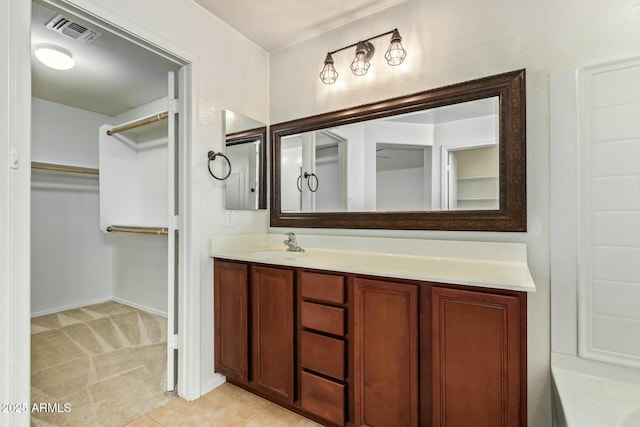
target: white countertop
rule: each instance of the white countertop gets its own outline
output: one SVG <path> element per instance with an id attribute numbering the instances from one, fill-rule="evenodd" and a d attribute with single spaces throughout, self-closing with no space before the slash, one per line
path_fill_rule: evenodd
<path id="1" fill-rule="evenodd" d="M 289 258 L 284 246 L 218 245 L 211 243 L 211 256 L 218 258 L 292 267 L 306 268 L 407 279 L 513 290 L 517 291 L 534 292 L 535 286 L 526 261 L 526 249 L 523 257 L 510 256 L 503 259 L 492 254 L 471 256 L 466 248 L 459 257 L 451 257 L 452 251 L 446 257 L 418 254 L 418 255 L 356 250 L 344 250 L 308 247 L 302 255 L 289 252 L 293 258 Z M 500 244 L 488 244 L 484 249 L 495 247 Z M 256 239 L 256 243 L 268 242 L 263 239 Z M 478 243 L 469 241 L 465 247 Z M 458 242 L 462 246 L 467 242 Z M 515 245 L 509 242 L 504 245 Z"/>

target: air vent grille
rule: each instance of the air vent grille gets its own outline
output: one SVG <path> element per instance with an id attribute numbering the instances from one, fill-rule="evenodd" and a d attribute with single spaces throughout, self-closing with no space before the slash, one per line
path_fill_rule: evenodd
<path id="1" fill-rule="evenodd" d="M 96 39 L 101 36 L 101 33 L 74 22 L 62 15 L 57 15 L 46 24 L 46 28 L 74 39 L 84 42 L 92 42 Z"/>

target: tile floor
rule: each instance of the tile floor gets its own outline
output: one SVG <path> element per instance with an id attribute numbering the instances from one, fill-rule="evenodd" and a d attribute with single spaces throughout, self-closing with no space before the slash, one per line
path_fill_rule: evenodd
<path id="1" fill-rule="evenodd" d="M 177 398 L 167 404 L 152 411 L 131 423 L 127 427 L 163 427 L 186 426 L 211 427 L 234 427 L 238 426 L 255 427 L 312 427 L 321 425 L 280 407 L 231 384 L 226 383 L 197 400 L 190 402 Z"/>

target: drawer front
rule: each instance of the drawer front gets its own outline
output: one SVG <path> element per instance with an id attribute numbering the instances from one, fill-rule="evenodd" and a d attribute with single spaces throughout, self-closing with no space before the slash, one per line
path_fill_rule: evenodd
<path id="1" fill-rule="evenodd" d="M 315 273 L 305 272 L 301 272 L 301 294 L 303 298 L 309 298 L 333 303 L 342 304 L 345 302 L 344 282 L 344 277 L 335 275 Z"/>
<path id="2" fill-rule="evenodd" d="M 344 336 L 345 330 L 344 313 L 344 309 L 307 302 L 302 302 L 300 314 L 302 327 L 320 331 L 335 335 Z"/>
<path id="3" fill-rule="evenodd" d="M 303 331 L 300 336 L 301 354 L 301 367 L 326 375 L 342 381 L 345 377 L 345 344 L 343 340 L 331 338 L 309 332 Z"/>
<path id="4" fill-rule="evenodd" d="M 345 385 L 328 380 L 306 372 L 301 372 L 301 405 L 303 409 L 339 425 L 343 425 L 345 420 Z"/>

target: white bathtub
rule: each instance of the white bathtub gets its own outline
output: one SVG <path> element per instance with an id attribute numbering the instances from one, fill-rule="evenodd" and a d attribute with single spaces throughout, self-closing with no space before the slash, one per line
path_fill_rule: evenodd
<path id="1" fill-rule="evenodd" d="M 640 384 L 619 381 L 582 373 L 564 368 L 552 367 L 552 373 L 556 394 L 557 422 L 563 427 L 640 427 Z"/>

